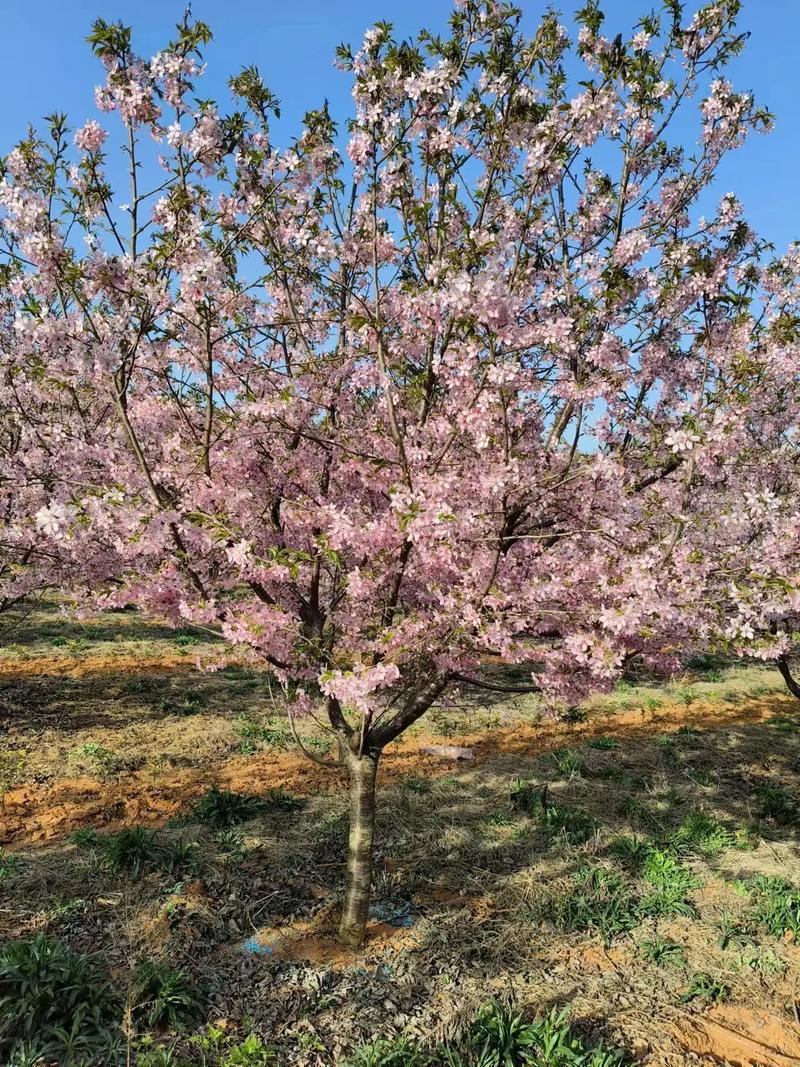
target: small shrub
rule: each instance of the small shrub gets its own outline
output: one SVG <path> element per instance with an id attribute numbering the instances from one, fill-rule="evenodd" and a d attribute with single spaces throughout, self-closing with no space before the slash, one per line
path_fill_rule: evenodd
<path id="1" fill-rule="evenodd" d="M 218 828 L 230 827 L 253 818 L 261 808 L 261 803 L 258 798 L 212 786 L 195 807 L 194 814 L 202 822 Z"/>
<path id="2" fill-rule="evenodd" d="M 184 972 L 155 961 L 148 961 L 140 966 L 134 974 L 132 982 L 132 1000 L 134 1007 L 134 1015 L 151 1027 L 166 1025 L 172 1028 L 179 1028 L 195 1020 L 204 1008 L 205 999 L 197 987 L 189 980 Z"/>

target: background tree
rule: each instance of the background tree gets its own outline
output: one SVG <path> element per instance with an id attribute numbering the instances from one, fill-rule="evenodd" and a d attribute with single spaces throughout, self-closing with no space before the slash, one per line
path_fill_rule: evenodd
<path id="1" fill-rule="evenodd" d="M 283 685 L 289 717 L 321 716 L 335 734 L 352 791 L 348 883 L 340 935 L 352 945 L 362 941 L 368 912 L 377 770 L 381 752 L 451 687 L 538 690 L 553 706 L 612 683 L 635 657 L 653 671 L 670 671 L 686 650 L 707 645 L 721 630 L 710 513 L 721 494 L 743 490 L 742 450 L 773 417 L 776 378 L 795 373 L 789 345 L 768 333 L 755 306 L 763 250 L 729 194 L 709 221 L 694 211 L 724 154 L 770 118 L 719 74 L 744 43 L 735 28 L 737 0 L 721 0 L 688 19 L 675 0 L 639 24 L 630 40 L 603 38 L 601 11 L 591 2 L 576 15 L 576 43 L 551 13 L 528 38 L 512 5 L 467 0 L 453 10 L 449 35 L 396 43 L 386 23 L 372 28 L 358 51 L 339 49 L 356 101 L 345 144 L 326 106 L 309 114 L 295 143 L 281 150 L 269 130 L 278 104 L 252 67 L 230 79 L 238 109 L 227 115 L 193 95 L 208 27 L 184 20 L 175 41 L 149 61 L 134 54 L 130 29 L 97 21 L 89 39 L 107 72 L 97 106 L 120 117 L 129 178 L 124 227 L 106 173 L 106 130 L 92 119 L 69 140 L 65 119 L 55 115 L 46 138 L 32 134 L 6 159 L 1 238 L 14 309 L 14 337 L 4 368 L 33 399 L 13 405 L 25 439 L 46 442 L 48 498 L 27 520 L 39 544 L 68 563 L 74 591 L 99 608 L 130 602 L 160 616 L 216 628 L 229 640 L 249 647 Z M 700 139 L 688 148 L 668 138 L 678 116 L 700 105 Z M 489 659 L 525 669 L 530 683 L 514 689 L 486 671 Z M 43 427 L 29 416 L 36 409 L 54 413 Z M 18 484 L 42 478 L 33 465 Z"/>

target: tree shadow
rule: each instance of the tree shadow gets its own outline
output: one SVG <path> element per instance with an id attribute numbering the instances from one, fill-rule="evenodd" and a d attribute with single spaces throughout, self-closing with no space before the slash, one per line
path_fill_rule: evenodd
<path id="1" fill-rule="evenodd" d="M 171 641 L 201 642 L 205 644 L 222 642 L 220 637 L 190 626 L 175 627 L 151 621 L 134 609 L 123 609 L 110 611 L 91 621 L 84 621 L 60 613 L 59 605 L 53 601 L 44 600 L 32 605 L 12 610 L 0 617 L 0 645 L 25 648 L 49 642 L 56 649 L 71 644 L 118 642 Z"/>
<path id="2" fill-rule="evenodd" d="M 334 948 L 331 932 L 342 884 L 347 837 L 346 796 L 312 793 L 303 810 L 267 813 L 237 828 L 246 852 L 236 861 L 221 851 L 218 833 L 187 818 L 159 834 L 197 841 L 203 866 L 195 875 L 152 869 L 140 881 L 96 867 L 86 852 L 64 842 L 23 852 L 24 880 L 8 880 L 4 931 L 8 937 L 38 924 L 82 950 L 99 950 L 121 971 L 143 951 L 163 955 L 211 991 L 210 1017 L 249 1018 L 257 1031 L 296 1053 L 298 1019 L 329 1049 L 408 1029 L 430 1042 L 451 1037 L 464 1027 L 478 1004 L 492 997 L 514 998 L 529 1015 L 571 1002 L 577 1028 L 589 1040 L 634 1051 L 644 1042 L 656 1048 L 666 1026 L 695 1008 L 680 1005 L 692 969 L 728 974 L 735 1003 L 766 1005 L 776 1012 L 787 985 L 738 969 L 718 946 L 718 925 L 737 900 L 732 883 L 779 871 L 800 885 L 800 720 L 778 699 L 755 706 L 723 706 L 676 729 L 676 720 L 637 721 L 627 716 L 535 731 L 507 732 L 478 756 L 476 765 L 407 757 L 404 776 L 392 771 L 380 792 L 374 898 L 377 914 L 366 951 L 353 957 Z M 536 904 L 554 893 L 570 893 L 580 870 L 596 866 L 625 873 L 609 846 L 619 834 L 666 843 L 693 812 L 705 812 L 730 833 L 727 845 L 712 857 L 690 851 L 677 857 L 703 884 L 690 893 L 698 914 L 646 919 L 604 942 L 591 930 L 564 931 L 537 917 Z M 511 791 L 519 778 L 552 805 L 587 816 L 594 826 L 583 841 L 547 826 L 535 804 L 528 812 L 515 809 Z M 639 948 L 646 937 L 666 936 L 685 944 L 688 967 L 669 971 L 643 961 Z M 241 947 L 248 934 L 300 931 L 289 948 L 249 956 Z M 785 794 L 787 808 L 775 815 L 775 789 Z M 776 953 L 791 953 L 791 946 L 769 943 Z M 740 830 L 745 852 L 733 844 Z"/>

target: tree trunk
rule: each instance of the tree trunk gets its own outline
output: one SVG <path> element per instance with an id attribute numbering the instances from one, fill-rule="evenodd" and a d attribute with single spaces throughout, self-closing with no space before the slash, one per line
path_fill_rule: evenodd
<path id="1" fill-rule="evenodd" d="M 375 810 L 375 788 L 379 754 L 365 754 L 360 757 L 352 754 L 347 755 L 347 764 L 350 780 L 350 814 L 346 896 L 339 929 L 340 941 L 352 948 L 360 948 L 365 941 L 371 887 Z"/>
<path id="2" fill-rule="evenodd" d="M 777 666 L 783 678 L 790 693 L 800 700 L 800 685 L 793 676 L 789 665 L 787 657 L 784 655 L 777 658 Z"/>

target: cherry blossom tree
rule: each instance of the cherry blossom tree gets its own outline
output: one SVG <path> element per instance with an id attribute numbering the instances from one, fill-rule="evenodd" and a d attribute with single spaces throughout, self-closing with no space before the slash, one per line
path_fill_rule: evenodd
<path id="1" fill-rule="evenodd" d="M 71 134 L 62 115 L 18 145 L 5 160 L 0 237 L 11 310 L 11 341 L 2 351 L 5 404 L 19 427 L 15 530 L 68 569 L 71 590 L 98 608 L 133 602 L 154 615 L 213 628 L 266 664 L 282 687 L 291 723 L 312 715 L 332 730 L 351 787 L 350 845 L 341 937 L 355 946 L 365 937 L 372 865 L 376 775 L 382 750 L 457 686 L 538 693 L 554 708 L 613 682 L 634 658 L 658 673 L 672 670 L 684 652 L 720 639 L 744 598 L 745 571 L 727 577 L 724 611 L 717 592 L 745 522 L 758 521 L 743 495 L 747 449 L 766 472 L 760 440 L 788 439 L 795 408 L 779 404 L 775 382 L 796 377 L 795 341 L 778 306 L 759 305 L 766 253 L 729 193 L 708 219 L 699 215 L 722 157 L 771 118 L 722 74 L 744 43 L 735 26 L 738 0 L 717 0 L 692 17 L 674 0 L 623 37 L 605 38 L 600 7 L 591 1 L 578 13 L 572 37 L 551 13 L 527 36 L 518 9 L 504 3 L 463 0 L 453 10 L 448 34 L 397 43 L 387 23 L 369 29 L 358 52 L 342 45 L 337 60 L 353 81 L 354 114 L 341 129 L 326 106 L 307 115 L 300 135 L 286 148 L 272 139 L 278 103 L 252 66 L 230 79 L 233 112 L 194 95 L 210 30 L 186 19 L 173 42 L 149 61 L 134 54 L 130 29 L 98 20 L 89 39 L 107 74 L 95 97 L 102 115 Z M 786 508 L 775 521 L 783 555 L 775 568 L 788 589 L 791 549 Z M 112 150 L 122 152 L 130 177 L 121 196 L 108 177 Z M 512 664 L 530 680 L 512 687 L 488 663 Z M 670 132 L 698 116 L 689 144 Z M 732 511 L 725 538 L 717 521 L 723 497 Z M 752 507 L 769 513 L 766 481 Z"/>

